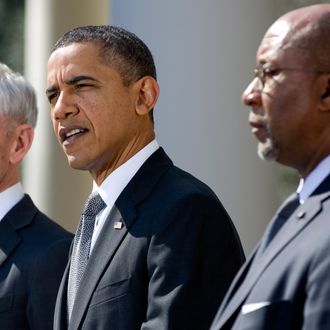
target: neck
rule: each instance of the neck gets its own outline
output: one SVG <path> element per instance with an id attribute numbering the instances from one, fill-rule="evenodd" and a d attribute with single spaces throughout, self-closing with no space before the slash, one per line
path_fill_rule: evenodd
<path id="1" fill-rule="evenodd" d="M 100 167 L 99 170 L 90 170 L 90 174 L 97 185 L 100 186 L 105 179 L 114 171 L 126 162 L 140 151 L 147 145 L 156 137 L 153 133 L 152 135 L 146 136 L 133 141 L 129 144 L 120 152 L 116 153 L 116 157 L 112 158 L 110 154 L 104 155 L 104 159 L 102 163 L 103 163 L 103 167 Z"/>

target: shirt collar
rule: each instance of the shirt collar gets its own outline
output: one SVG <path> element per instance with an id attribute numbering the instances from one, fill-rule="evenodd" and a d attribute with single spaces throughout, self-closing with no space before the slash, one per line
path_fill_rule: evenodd
<path id="1" fill-rule="evenodd" d="M 21 183 L 17 183 L 12 186 L 1 192 L 0 193 L 0 222 L 8 212 L 24 197 L 24 191 L 22 186 Z"/>
<path id="2" fill-rule="evenodd" d="M 330 155 L 329 155 L 319 163 L 316 167 L 306 178 L 307 179 L 300 179 L 299 185 L 297 189 L 297 193 L 298 193 L 300 198 L 300 202 L 303 203 L 316 189 L 330 173 Z"/>
<path id="3" fill-rule="evenodd" d="M 119 196 L 124 189 L 146 160 L 159 148 L 159 144 L 155 139 L 147 145 L 127 161 L 110 174 L 102 183 L 99 187 L 94 181 L 93 186 L 93 190 L 97 190 L 104 201 L 108 206 L 112 207 Z"/>

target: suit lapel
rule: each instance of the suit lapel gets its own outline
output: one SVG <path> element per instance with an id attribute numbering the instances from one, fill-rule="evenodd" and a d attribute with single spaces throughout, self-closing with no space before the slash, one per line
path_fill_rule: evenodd
<path id="1" fill-rule="evenodd" d="M 10 255 L 13 251 L 20 243 L 21 239 L 17 231 L 22 228 L 29 225 L 32 221 L 33 217 L 37 211 L 32 201 L 28 195 L 25 195 L 23 199 L 16 204 L 5 216 L 0 223 L 0 267 Z"/>
<path id="2" fill-rule="evenodd" d="M 78 290 L 72 313 L 72 318 L 70 323 L 69 330 L 74 330 L 78 329 L 83 319 L 94 291 L 104 271 L 109 265 L 120 245 L 126 237 L 129 230 L 137 219 L 136 205 L 148 197 L 156 184 L 161 177 L 173 164 L 161 147 L 155 153 L 151 155 L 132 179 L 118 198 L 106 221 L 96 242 L 80 285 L 81 290 Z M 125 225 L 120 229 L 115 229 L 115 222 L 121 222 Z"/>
<path id="3" fill-rule="evenodd" d="M 265 252 L 264 256 L 260 260 L 260 270 L 267 266 L 294 238 L 310 223 L 320 211 L 322 207 L 322 201 L 328 197 L 329 193 L 324 194 L 316 196 L 309 197 L 303 205 L 299 206 L 283 226 L 283 227 L 272 242 L 270 242 L 269 247 Z"/>
<path id="4" fill-rule="evenodd" d="M 15 248 L 20 244 L 21 240 L 21 239 L 12 226 L 11 226 L 6 222 L 2 221 L 0 224 L 0 267 L 10 255 Z"/>
<path id="5" fill-rule="evenodd" d="M 222 315 L 216 327 L 221 328 L 240 307 L 258 280 L 261 275 L 268 266 L 295 237 L 312 221 L 322 208 L 322 201 L 330 197 L 329 192 L 321 195 L 311 197 L 294 212 L 272 242 L 268 246 L 263 255 L 257 257 L 253 264 L 253 272 L 248 273 L 248 268 L 244 267 L 241 273 L 240 283 L 235 286 L 242 284 L 233 295 L 232 298 L 227 305 L 222 310 Z M 249 274 L 244 278 L 244 282 L 242 278 L 247 273 Z"/>
<path id="6" fill-rule="evenodd" d="M 126 235 L 128 230 L 126 225 L 120 229 L 115 229 L 115 222 L 124 222 L 120 213 L 116 206 L 114 206 L 111 211 L 108 217 L 92 252 L 78 291 L 76 296 L 75 303 L 73 307 L 72 316 L 69 329 L 78 329 L 81 322 L 88 307 L 89 303 L 101 276 L 113 257 L 117 249 Z"/>

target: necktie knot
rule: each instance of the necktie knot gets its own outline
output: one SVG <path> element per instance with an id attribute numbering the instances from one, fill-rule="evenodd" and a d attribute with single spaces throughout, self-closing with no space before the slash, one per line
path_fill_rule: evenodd
<path id="1" fill-rule="evenodd" d="M 83 215 L 89 217 L 95 217 L 106 205 L 105 203 L 99 194 L 95 191 L 88 197 L 83 210 Z"/>

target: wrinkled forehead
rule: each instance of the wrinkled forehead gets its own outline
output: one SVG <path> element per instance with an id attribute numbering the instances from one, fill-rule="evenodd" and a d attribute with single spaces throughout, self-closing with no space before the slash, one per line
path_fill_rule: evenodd
<path id="1" fill-rule="evenodd" d="M 92 44 L 82 43 L 72 43 L 72 44 L 56 49 L 50 56 L 48 61 L 47 68 L 47 79 L 48 83 L 52 83 L 52 80 L 56 81 L 57 79 L 67 77 L 71 75 L 86 74 L 89 72 L 94 72 L 101 65 L 103 69 L 103 65 L 99 59 L 99 49 Z"/>
<path id="2" fill-rule="evenodd" d="M 56 62 L 69 63 L 72 61 L 77 61 L 82 62 L 86 60 L 99 60 L 100 51 L 98 46 L 95 43 L 87 42 L 85 43 L 71 43 L 62 47 L 58 48 L 52 52 L 48 60 L 48 67 Z"/>
<path id="3" fill-rule="evenodd" d="M 286 20 L 278 20 L 270 27 L 264 36 L 259 47 L 257 54 L 257 58 L 258 62 L 262 62 L 266 61 L 271 60 L 278 57 L 279 55 L 284 49 L 287 44 L 287 36 L 290 30 L 291 26 Z"/>

